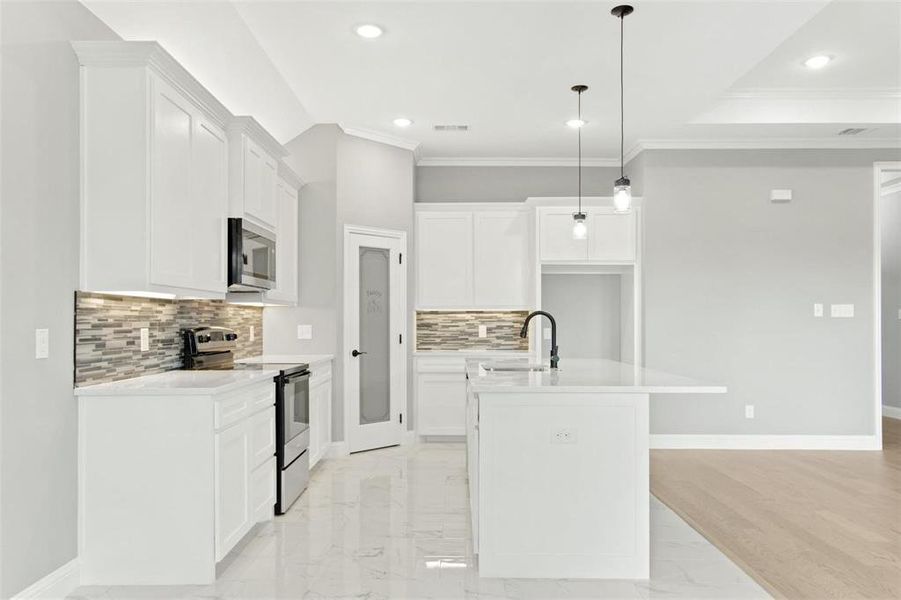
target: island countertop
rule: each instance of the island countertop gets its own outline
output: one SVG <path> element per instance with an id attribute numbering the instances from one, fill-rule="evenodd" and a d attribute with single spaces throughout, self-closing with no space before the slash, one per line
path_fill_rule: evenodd
<path id="1" fill-rule="evenodd" d="M 527 359 L 495 360 L 474 359 L 466 361 L 466 372 L 472 391 L 476 393 L 533 392 L 606 393 L 669 394 L 688 393 L 721 394 L 727 391 L 726 386 L 704 383 L 687 377 L 616 361 L 601 359 L 573 359 L 561 360 L 559 370 L 546 369 L 537 371 L 519 370 L 506 370 L 488 371 L 485 366 L 496 365 L 523 369 L 530 365 Z"/>

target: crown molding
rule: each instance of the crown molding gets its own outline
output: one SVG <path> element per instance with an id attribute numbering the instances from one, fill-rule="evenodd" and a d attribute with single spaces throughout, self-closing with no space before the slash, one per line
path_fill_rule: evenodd
<path id="1" fill-rule="evenodd" d="M 159 43 L 152 41 L 71 41 L 71 45 L 82 67 L 120 68 L 127 67 L 148 68 L 198 105 L 217 125 L 225 127 L 233 117 L 230 111 L 173 57 Z"/>
<path id="2" fill-rule="evenodd" d="M 283 179 L 297 189 L 301 188 L 306 184 L 295 171 L 282 160 L 278 161 L 278 176 Z"/>
<path id="3" fill-rule="evenodd" d="M 338 126 L 342 129 L 345 134 L 355 137 L 400 148 L 411 151 L 416 155 L 420 146 L 419 142 L 369 129 L 353 127 L 338 122 Z"/>
<path id="4" fill-rule="evenodd" d="M 577 159 L 569 157 L 538 157 L 534 158 L 526 157 L 425 157 L 418 161 L 417 166 L 439 166 L 444 167 L 448 166 L 469 167 L 575 167 L 579 165 Z M 588 158 L 582 160 L 582 167 L 620 167 L 620 159 L 607 158 Z"/>
<path id="5" fill-rule="evenodd" d="M 245 134 L 259 144 L 272 155 L 279 159 L 288 156 L 289 152 L 252 116 L 234 116 L 229 121 L 227 125 L 227 129 L 229 133 L 238 134 Z"/>
<path id="6" fill-rule="evenodd" d="M 901 88 L 894 87 L 849 89 L 842 88 L 757 88 L 737 88 L 728 92 L 724 95 L 724 99 L 796 99 L 800 100 L 821 99 L 839 99 L 860 100 L 883 99 L 896 99 L 901 98 Z"/>

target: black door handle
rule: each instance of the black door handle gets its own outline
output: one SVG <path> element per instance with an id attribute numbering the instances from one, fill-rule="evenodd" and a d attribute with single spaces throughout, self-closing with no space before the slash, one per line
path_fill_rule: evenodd
<path id="1" fill-rule="evenodd" d="M 362 352 L 355 349 L 351 353 L 353 357 L 358 357 L 359 355 L 366 354 L 366 352 L 364 351 Z"/>

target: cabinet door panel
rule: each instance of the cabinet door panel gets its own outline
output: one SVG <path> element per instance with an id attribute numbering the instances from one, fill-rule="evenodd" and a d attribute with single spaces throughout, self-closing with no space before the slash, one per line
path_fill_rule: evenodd
<path id="1" fill-rule="evenodd" d="M 322 408 L 320 386 L 315 386 L 311 385 L 309 395 L 309 418 L 310 426 L 309 449 L 309 465 L 311 469 L 318 461 L 320 454 L 322 434 L 318 425 Z"/>
<path id="2" fill-rule="evenodd" d="M 154 79 L 151 167 L 150 279 L 153 284 L 191 287 L 193 280 L 192 241 L 193 201 L 191 183 L 192 149 L 192 136 L 194 124 L 193 107 L 175 91 L 161 81 Z"/>
<path id="3" fill-rule="evenodd" d="M 217 561 L 226 555 L 243 536 L 249 528 L 250 521 L 249 490 L 250 468 L 250 453 L 248 428 L 245 423 L 241 423 L 216 435 L 216 494 L 215 511 L 216 533 L 216 549 Z"/>
<path id="4" fill-rule="evenodd" d="M 474 295 L 475 305 L 480 308 L 529 306 L 529 287 L 531 280 L 532 262 L 529 251 L 530 231 L 528 213 L 521 211 L 476 211 L 474 215 Z"/>
<path id="5" fill-rule="evenodd" d="M 264 153 L 261 171 L 259 199 L 260 197 L 259 212 L 255 216 L 264 223 L 273 227 L 277 226 L 276 209 L 278 194 L 278 189 L 277 162 Z"/>
<path id="6" fill-rule="evenodd" d="M 244 162 L 243 166 L 244 184 L 244 213 L 260 220 L 262 211 L 262 200 L 261 193 L 263 188 L 264 162 L 264 153 L 251 139 L 244 138 Z"/>
<path id="7" fill-rule="evenodd" d="M 585 261 L 588 257 L 588 240 L 575 240 L 572 235 L 573 223 L 573 213 L 577 212 L 575 208 L 563 209 L 540 209 L 540 257 L 542 261 Z"/>
<path id="8" fill-rule="evenodd" d="M 596 261 L 634 261 L 636 257 L 636 211 L 625 215 L 620 215 L 609 212 L 592 211 L 589 215 L 588 225 L 589 229 L 589 259 Z"/>
<path id="9" fill-rule="evenodd" d="M 436 374 L 422 373 L 417 375 L 418 434 L 423 435 L 465 435 L 466 416 L 465 411 L 466 389 L 465 378 L 463 374 Z"/>
<path id="10" fill-rule="evenodd" d="M 470 307 L 473 302 L 473 257 L 472 212 L 422 212 L 417 215 L 417 265 L 418 305 L 425 307 Z"/>
<path id="11" fill-rule="evenodd" d="M 251 508 L 254 522 L 260 522 L 270 520 L 274 514 L 277 470 L 275 456 L 259 466 L 251 473 L 250 484 Z"/>
<path id="12" fill-rule="evenodd" d="M 277 203 L 276 256 L 276 288 L 267 294 L 269 298 L 290 303 L 296 303 L 298 298 L 298 206 L 297 191 L 283 180 L 279 185 Z"/>
<path id="13" fill-rule="evenodd" d="M 255 468 L 274 456 L 276 448 L 275 413 L 274 407 L 263 411 L 253 416 L 250 421 L 251 464 L 251 468 Z"/>
<path id="14" fill-rule="evenodd" d="M 227 149 L 225 133 L 211 124 L 198 119 L 195 128 L 193 151 L 193 203 L 192 236 L 194 248 L 192 253 L 194 288 L 223 293 L 226 287 L 226 224 L 228 207 L 227 174 Z"/>

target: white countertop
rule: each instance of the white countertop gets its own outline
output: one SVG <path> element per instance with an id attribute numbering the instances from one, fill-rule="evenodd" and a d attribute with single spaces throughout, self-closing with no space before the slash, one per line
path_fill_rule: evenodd
<path id="1" fill-rule="evenodd" d="M 726 393 L 726 386 L 706 384 L 686 377 L 609 360 L 597 359 L 561 359 L 559 370 L 529 371 L 486 371 L 482 366 L 491 362 L 518 365 L 529 365 L 528 359 L 489 361 L 483 360 L 467 360 L 466 370 L 472 390 L 477 393 L 498 392 L 568 392 L 667 394 L 682 393 Z"/>
<path id="2" fill-rule="evenodd" d="M 173 370 L 165 372 L 113 382 L 75 388 L 74 392 L 75 396 L 124 396 L 145 395 L 149 396 L 168 395 L 215 395 L 258 382 L 271 381 L 280 373 L 276 370 L 206 370 Z"/>
<path id="3" fill-rule="evenodd" d="M 279 354 L 269 354 L 249 358 L 239 359 L 235 362 L 256 364 L 261 363 L 305 363 L 311 366 L 331 361 L 335 358 L 333 354 L 321 354 L 301 355 L 287 354 L 283 355 Z"/>

